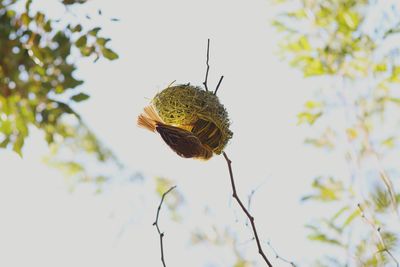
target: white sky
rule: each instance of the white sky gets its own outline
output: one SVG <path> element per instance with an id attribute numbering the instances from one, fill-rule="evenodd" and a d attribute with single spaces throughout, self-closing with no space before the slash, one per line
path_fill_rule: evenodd
<path id="1" fill-rule="evenodd" d="M 9 151 L 0 150 L 1 173 L 0 180 L 0 209 L 2 213 L 0 224 L 0 266 L 18 267 L 23 266 L 160 266 L 158 237 L 152 224 L 159 200 L 154 195 L 154 176 L 172 178 L 185 198 L 184 222 L 173 222 L 166 212 L 161 214 L 160 225 L 165 232 L 167 266 L 231 266 L 234 259 L 229 248 L 221 250 L 199 246 L 188 249 L 189 232 L 198 226 L 209 230 L 214 224 L 223 230 L 226 225 L 238 232 L 239 241 L 247 259 L 253 259 L 263 266 L 254 243 L 245 241 L 252 237 L 250 229 L 245 227 L 241 211 L 232 200 L 227 167 L 223 157 L 216 157 L 207 162 L 182 159 L 175 155 L 159 137 L 135 126 L 137 115 L 153 96 L 173 81 L 201 85 L 204 78 L 207 37 L 211 39 L 211 65 L 209 87 L 214 88 L 221 74 L 225 76 L 218 95 L 230 114 L 234 136 L 226 150 L 231 159 L 240 196 L 245 200 L 251 190 L 261 185 L 254 198 L 252 209 L 261 238 L 265 241 L 271 240 L 274 247 L 281 255 L 305 266 L 323 249 L 307 240 L 304 225 L 322 211 L 317 208 L 300 202 L 300 198 L 310 190 L 311 179 L 320 174 L 336 173 L 345 169 L 342 162 L 333 155 L 303 145 L 306 129 L 297 126 L 296 115 L 316 87 L 309 81 L 304 81 L 300 74 L 288 69 L 286 62 L 280 62 L 277 56 L 277 38 L 269 23 L 272 8 L 266 0 L 244 1 L 234 0 L 204 1 L 176 0 L 118 1 L 95 0 L 87 7 L 94 13 L 97 8 L 101 8 L 105 17 L 118 17 L 122 21 L 109 24 L 106 19 L 94 20 L 93 24 L 103 24 L 103 34 L 112 38 L 111 46 L 120 54 L 120 59 L 114 62 L 101 60 L 95 64 L 88 62 L 80 64 L 79 76 L 86 81 L 82 88 L 92 96 L 90 100 L 77 106 L 78 111 L 98 135 L 126 164 L 130 170 L 142 172 L 146 178 L 144 183 L 132 184 L 116 180 L 100 195 L 95 195 L 84 185 L 73 194 L 69 193 L 60 173 L 41 164 L 40 157 L 46 152 L 46 145 L 35 132 L 24 148 L 24 160 Z M 57 16 L 65 11 L 53 2 L 43 0 L 35 2 L 38 7 Z M 203 215 L 204 205 L 212 209 L 212 216 Z M 265 246 L 267 255 L 274 261 L 272 252 Z M 276 262 L 276 266 L 286 266 L 281 262 Z"/>

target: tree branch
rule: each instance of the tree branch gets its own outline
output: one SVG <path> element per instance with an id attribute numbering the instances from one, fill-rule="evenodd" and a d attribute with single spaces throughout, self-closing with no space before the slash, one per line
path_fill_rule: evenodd
<path id="1" fill-rule="evenodd" d="M 207 44 L 207 57 L 206 62 L 207 70 L 206 68 L 205 82 L 204 80 L 203 84 L 205 87 L 206 91 L 208 91 L 208 84 L 207 86 L 208 79 L 209 67 L 210 69 L 209 62 L 209 51 L 210 43 L 210 39 L 208 39 Z"/>
<path id="2" fill-rule="evenodd" d="M 166 264 L 164 258 L 163 240 L 164 234 L 165 233 L 161 232 L 158 224 L 159 215 L 164 199 L 169 192 L 170 192 L 177 187 L 175 186 L 173 186 L 163 194 L 159 205 L 157 211 L 155 222 L 153 224 L 156 228 L 160 238 L 160 242 L 161 258 L 162 263 L 164 267 L 166 267 Z"/>
<path id="3" fill-rule="evenodd" d="M 271 249 L 274 253 L 275 254 L 275 258 L 280 260 L 291 265 L 292 267 L 296 267 L 295 263 L 292 261 L 290 261 L 284 258 L 279 255 L 271 244 L 269 240 L 267 243 L 267 244 Z"/>
<path id="4" fill-rule="evenodd" d="M 382 247 L 383 248 L 379 250 L 378 253 L 386 252 L 392 259 L 396 264 L 397 267 L 400 267 L 400 265 L 399 261 L 395 258 L 391 252 L 387 247 L 385 243 L 381 234 L 381 227 L 376 226 L 376 224 L 370 219 L 365 216 L 365 213 L 361 205 L 362 204 L 357 204 L 358 207 L 361 213 L 361 217 L 373 228 L 376 235 Z"/>
<path id="5" fill-rule="evenodd" d="M 233 176 L 233 173 L 231 165 L 231 160 L 230 160 L 225 152 L 223 152 L 223 155 L 227 163 L 229 171 L 231 184 L 233 193 L 232 195 L 239 205 L 250 221 L 254 235 L 257 245 L 259 254 L 260 254 L 269 267 L 272 267 L 272 265 L 266 256 L 262 248 L 256 228 L 254 220 L 254 218 L 249 212 L 244 205 L 240 199 L 237 194 L 236 188 Z"/>

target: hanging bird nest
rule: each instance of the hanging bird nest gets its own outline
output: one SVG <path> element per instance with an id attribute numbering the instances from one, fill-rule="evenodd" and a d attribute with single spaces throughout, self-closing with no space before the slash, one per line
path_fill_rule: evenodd
<path id="1" fill-rule="evenodd" d="M 219 101 L 218 97 L 211 92 L 195 86 L 187 85 L 179 85 L 169 87 L 160 92 L 153 98 L 152 103 L 161 119 L 166 123 L 189 131 L 199 138 L 202 143 L 209 146 L 214 153 L 221 154 L 224 148 L 233 134 L 229 129 L 230 124 L 227 111 Z"/>
<path id="2" fill-rule="evenodd" d="M 206 91 L 201 88 L 187 84 L 185 85 L 170 86 L 159 93 L 152 99 L 151 104 L 139 118 L 138 124 L 150 130 L 159 132 L 166 143 L 177 153 L 183 157 L 192 157 L 196 158 L 207 159 L 211 157 L 213 153 L 220 155 L 233 134 L 229 129 L 230 123 L 226 110 L 214 93 Z"/>

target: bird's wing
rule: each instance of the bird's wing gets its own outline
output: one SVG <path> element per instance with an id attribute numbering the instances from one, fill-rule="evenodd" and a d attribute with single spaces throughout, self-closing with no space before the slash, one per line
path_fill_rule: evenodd
<path id="1" fill-rule="evenodd" d="M 212 151 L 201 143 L 199 139 L 191 132 L 180 128 L 165 124 L 161 123 L 157 123 L 156 130 L 161 136 L 167 145 L 180 156 L 186 158 L 194 158 L 209 159 L 212 155 Z"/>

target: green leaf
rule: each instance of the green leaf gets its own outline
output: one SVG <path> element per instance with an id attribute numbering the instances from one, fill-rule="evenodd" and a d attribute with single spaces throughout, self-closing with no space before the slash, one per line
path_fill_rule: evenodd
<path id="1" fill-rule="evenodd" d="M 29 11 L 32 3 L 32 0 L 27 0 L 26 5 L 25 3 L 25 8 L 28 12 Z"/>
<path id="2" fill-rule="evenodd" d="M 307 124 L 313 125 L 316 121 L 316 120 L 322 116 L 322 112 L 313 113 L 307 112 L 303 112 L 298 114 L 298 124 L 309 123 Z"/>
<path id="3" fill-rule="evenodd" d="M 302 36 L 299 39 L 287 45 L 286 48 L 287 49 L 293 52 L 309 51 L 311 50 L 311 46 L 307 38 L 308 37 Z"/>
<path id="4" fill-rule="evenodd" d="M 387 71 L 387 65 L 386 63 L 382 63 L 380 64 L 376 64 L 374 68 L 374 71 L 377 72 L 383 72 Z"/>
<path id="5" fill-rule="evenodd" d="M 340 200 L 342 195 L 343 195 L 344 189 L 343 183 L 339 180 L 335 180 L 334 178 L 330 177 L 317 177 L 314 181 L 312 185 L 314 189 L 314 193 L 309 195 L 302 198 L 302 200 L 313 199 L 314 199 L 326 202 L 330 202 Z"/>
<path id="6" fill-rule="evenodd" d="M 24 119 L 21 115 L 22 114 L 18 113 L 15 120 L 16 127 L 20 134 L 21 135 L 24 137 L 26 137 L 27 136 L 29 132 L 26 121 Z"/>
<path id="7" fill-rule="evenodd" d="M 54 88 L 54 92 L 57 94 L 60 94 L 64 92 L 65 90 L 63 86 L 64 85 L 59 84 Z"/>
<path id="8" fill-rule="evenodd" d="M 27 13 L 25 13 L 21 14 L 21 18 L 20 16 L 22 24 L 27 27 L 31 21 L 31 19 Z"/>
<path id="9" fill-rule="evenodd" d="M 316 76 L 326 74 L 326 72 L 322 63 L 319 59 L 314 59 L 308 63 L 304 68 L 304 76 L 307 77 L 312 76 Z"/>
<path id="10" fill-rule="evenodd" d="M 22 148 L 24 144 L 25 137 L 21 134 L 18 134 L 16 140 L 14 142 L 13 147 L 13 151 L 15 151 L 21 158 L 22 156 Z"/>
<path id="11" fill-rule="evenodd" d="M 71 99 L 76 102 L 79 102 L 84 101 L 88 99 L 89 99 L 90 96 L 84 93 L 79 93 L 79 94 L 72 96 Z"/>
<path id="12" fill-rule="evenodd" d="M 55 168 L 59 169 L 63 172 L 68 176 L 73 176 L 85 172 L 85 169 L 83 165 L 79 163 L 72 161 L 52 161 L 50 160 L 46 163 L 48 164 Z"/>
<path id="13" fill-rule="evenodd" d="M 14 10 L 7 10 L 6 15 L 11 18 L 16 16 L 16 11 Z M 0 6 L 1 8 L 1 3 Z"/>
<path id="14" fill-rule="evenodd" d="M 45 15 L 43 13 L 39 12 L 37 12 L 35 18 L 36 24 L 40 26 L 42 26 L 45 20 Z"/>
<path id="15" fill-rule="evenodd" d="M 353 211 L 348 217 L 344 223 L 343 222 L 342 228 L 344 228 L 352 222 L 353 220 L 361 215 L 361 213 L 359 209 L 357 209 Z"/>
<path id="16" fill-rule="evenodd" d="M 63 85 L 63 86 L 65 89 L 70 88 L 74 88 L 82 84 L 83 82 L 82 80 L 78 80 L 71 76 L 67 77 L 66 77 L 64 82 Z"/>
<path id="17" fill-rule="evenodd" d="M 400 66 L 395 66 L 392 68 L 392 72 L 390 78 L 389 76 L 389 81 L 395 83 L 396 83 L 400 82 L 400 77 L 399 79 L 400 73 Z"/>
<path id="18" fill-rule="evenodd" d="M 2 123 L 0 125 L 0 130 L 3 134 L 7 135 L 7 136 L 12 134 L 13 130 L 13 126 L 10 120 L 4 120 L 6 121 L 2 121 Z"/>
<path id="19" fill-rule="evenodd" d="M 324 135 L 318 138 L 306 138 L 305 140 L 305 144 L 310 144 L 315 146 L 318 148 L 334 149 L 334 145 L 331 139 Z"/>
<path id="20" fill-rule="evenodd" d="M 47 32 L 51 32 L 52 30 L 51 21 L 50 20 L 48 21 L 43 25 L 43 29 Z"/>
<path id="21" fill-rule="evenodd" d="M 381 233 L 382 237 L 384 240 L 385 244 L 388 249 L 394 249 L 399 243 L 399 238 L 398 233 L 394 232 L 383 231 L 385 232 Z"/>
<path id="22" fill-rule="evenodd" d="M 97 38 L 96 42 L 99 46 L 104 47 L 108 41 L 109 42 L 111 39 L 109 38 L 104 38 L 101 37 Z"/>
<path id="23" fill-rule="evenodd" d="M 336 213 L 334 215 L 331 219 L 331 221 L 335 221 L 339 216 L 340 218 L 340 214 L 341 215 L 346 211 L 350 209 L 348 208 L 350 207 L 346 206 L 342 208 Z"/>
<path id="24" fill-rule="evenodd" d="M 6 148 L 10 141 L 10 139 L 8 136 L 5 138 L 4 139 L 0 144 L 0 148 Z"/>
<path id="25" fill-rule="evenodd" d="M 393 136 L 387 138 L 381 142 L 382 145 L 388 148 L 394 148 L 396 144 L 396 140 L 397 138 Z"/>
<path id="26" fill-rule="evenodd" d="M 322 103 L 317 101 L 311 100 L 308 101 L 304 104 L 305 108 L 309 109 L 310 110 L 318 108 L 321 108 L 322 107 Z"/>
<path id="27" fill-rule="evenodd" d="M 30 54 L 34 62 L 40 66 L 43 64 L 43 57 L 42 52 L 39 47 L 33 46 L 32 46 L 30 50 Z"/>
<path id="28" fill-rule="evenodd" d="M 101 50 L 102 53 L 104 57 L 110 60 L 114 60 L 119 58 L 117 57 L 119 57 L 117 53 L 116 53 L 112 50 L 108 48 L 103 47 Z"/>
<path id="29" fill-rule="evenodd" d="M 391 205 L 392 204 L 391 199 L 389 193 L 379 184 L 374 185 L 374 189 L 371 193 L 370 197 L 376 211 L 382 213 L 386 211 Z"/>
<path id="30" fill-rule="evenodd" d="M 162 196 L 168 189 L 172 187 L 172 181 L 166 178 L 161 177 L 157 177 L 155 178 L 156 184 L 156 191 L 159 196 Z"/>
<path id="31" fill-rule="evenodd" d="M 62 102 L 59 101 L 55 101 L 53 102 L 57 103 L 58 107 L 57 109 L 64 113 L 64 112 L 66 113 L 75 115 L 78 119 L 80 119 L 80 115 L 73 110 L 70 106 Z"/>
<path id="32" fill-rule="evenodd" d="M 95 36 L 97 36 L 98 32 L 102 29 L 100 27 L 96 27 L 94 28 L 89 31 L 88 30 L 88 35 Z"/>
<path id="33" fill-rule="evenodd" d="M 307 18 L 307 14 L 305 9 L 301 8 L 302 9 L 297 9 L 296 11 L 292 12 L 288 12 L 286 15 L 289 17 L 293 17 L 297 19 L 303 19 Z"/>
<path id="34" fill-rule="evenodd" d="M 90 56 L 91 55 L 95 52 L 95 47 L 93 46 L 83 46 L 85 47 L 81 47 L 80 50 L 81 54 L 86 57 Z"/>
<path id="35" fill-rule="evenodd" d="M 72 28 L 72 32 L 81 32 L 82 30 L 82 25 L 81 24 L 77 24 L 76 26 Z"/>
<path id="36" fill-rule="evenodd" d="M 400 105 L 400 98 L 393 97 L 389 97 L 385 100 L 387 100 L 395 104 Z"/>
<path id="37" fill-rule="evenodd" d="M 347 11 L 340 12 L 338 15 L 338 20 L 340 24 L 346 26 L 346 28 L 351 29 L 349 30 L 354 30 L 358 27 L 360 19 L 358 14 L 355 12 L 354 11 L 346 10 Z"/>
<path id="38" fill-rule="evenodd" d="M 326 235 L 322 233 L 317 233 L 313 234 L 310 234 L 307 238 L 313 241 L 316 241 L 324 243 L 332 244 L 333 245 L 342 246 L 342 244 L 338 240 L 331 238 L 330 238 Z"/>
<path id="39" fill-rule="evenodd" d="M 84 35 L 79 38 L 78 39 L 75 43 L 77 47 L 81 48 L 85 46 L 86 46 L 87 42 L 87 37 L 88 36 Z"/>

